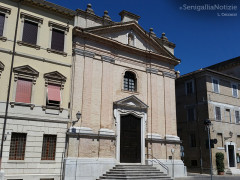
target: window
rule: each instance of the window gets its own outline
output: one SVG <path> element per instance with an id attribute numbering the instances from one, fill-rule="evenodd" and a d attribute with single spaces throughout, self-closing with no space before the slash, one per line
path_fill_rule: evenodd
<path id="1" fill-rule="evenodd" d="M 223 144 L 223 138 L 222 133 L 217 133 L 217 147 L 224 147 Z"/>
<path id="2" fill-rule="evenodd" d="M 134 73 L 129 71 L 126 71 L 124 77 L 124 90 L 131 91 L 136 91 L 136 77 Z"/>
<path id="3" fill-rule="evenodd" d="M 239 124 L 240 120 L 239 113 L 239 111 L 235 111 L 235 119 L 237 124 Z"/>
<path id="4" fill-rule="evenodd" d="M 49 44 L 50 44 L 49 48 L 46 50 L 49 52 L 51 52 L 64 55 L 65 56 L 67 56 L 67 53 L 65 51 L 66 43 L 65 39 L 68 31 L 69 31 L 69 27 L 70 26 L 66 25 L 67 26 L 50 21 L 49 23 L 50 29 L 50 40 Z"/>
<path id="5" fill-rule="evenodd" d="M 51 106 L 60 107 L 61 97 L 60 90 L 60 86 L 58 85 L 49 84 L 47 88 L 47 106 Z"/>
<path id="6" fill-rule="evenodd" d="M 14 76 L 14 92 L 12 98 L 12 102 L 10 102 L 11 106 L 14 106 L 14 104 L 19 104 L 19 105 L 23 103 L 28 103 L 31 108 L 33 108 L 34 107 L 32 103 L 33 103 L 33 97 L 34 87 L 36 82 L 36 78 L 37 78 L 39 74 L 36 70 L 31 67 L 27 65 L 23 66 L 13 68 Z"/>
<path id="7" fill-rule="evenodd" d="M 62 110 L 61 106 L 62 94 L 63 94 L 62 92 L 64 88 L 64 84 L 66 81 L 66 77 L 64 76 L 60 73 L 56 71 L 52 72 L 44 74 L 45 82 L 46 91 L 45 89 L 46 95 L 46 105 L 42 107 L 45 109 L 47 108 L 54 109 L 60 109 L 60 111 Z"/>
<path id="8" fill-rule="evenodd" d="M 56 145 L 56 141 L 57 137 L 56 135 L 44 135 L 43 138 L 42 152 L 41 159 L 44 160 L 55 160 Z"/>
<path id="9" fill-rule="evenodd" d="M 11 138 L 10 149 L 9 156 L 9 160 L 24 160 L 25 154 L 26 138 L 27 135 L 24 133 L 14 133 L 13 131 Z"/>
<path id="10" fill-rule="evenodd" d="M 215 118 L 216 120 L 221 121 L 221 108 L 219 107 L 215 107 Z"/>
<path id="11" fill-rule="evenodd" d="M 233 97 L 238 97 L 238 88 L 237 84 L 232 84 L 232 93 Z"/>
<path id="12" fill-rule="evenodd" d="M 3 36 L 4 25 L 5 21 L 5 14 L 1 13 L 0 14 L 0 36 Z"/>
<path id="13" fill-rule="evenodd" d="M 197 166 L 197 160 L 191 160 L 191 166 Z"/>
<path id="14" fill-rule="evenodd" d="M 213 90 L 215 93 L 219 93 L 219 81 L 216 79 L 212 79 L 213 86 Z"/>
<path id="15" fill-rule="evenodd" d="M 196 147 L 196 138 L 195 134 L 190 134 L 190 147 Z"/>
<path id="16" fill-rule="evenodd" d="M 31 99 L 32 87 L 32 81 L 25 79 L 18 79 L 17 82 L 16 95 L 15 102 L 31 103 Z"/>
<path id="17" fill-rule="evenodd" d="M 188 108 L 187 111 L 187 117 L 189 122 L 194 121 L 195 121 L 195 108 Z"/>
<path id="18" fill-rule="evenodd" d="M 22 38 L 22 41 L 30 44 L 36 45 L 37 43 L 38 26 L 38 23 L 33 22 L 26 20 L 24 22 L 24 26 Z"/>
<path id="19" fill-rule="evenodd" d="M 187 81 L 185 84 L 186 91 L 186 95 L 190 95 L 193 94 L 194 90 L 193 81 L 191 80 L 192 81 Z"/>
<path id="20" fill-rule="evenodd" d="M 51 45 L 51 49 L 60 51 L 64 51 L 64 38 L 65 34 L 64 36 L 64 31 L 61 31 L 56 29 L 52 29 L 52 36 Z"/>
<path id="21" fill-rule="evenodd" d="M 225 109 L 225 120 L 226 122 L 230 122 L 231 124 L 231 113 L 230 109 Z"/>
<path id="22" fill-rule="evenodd" d="M 134 38 L 133 34 L 129 33 L 128 36 L 128 45 L 133 46 L 134 46 Z"/>

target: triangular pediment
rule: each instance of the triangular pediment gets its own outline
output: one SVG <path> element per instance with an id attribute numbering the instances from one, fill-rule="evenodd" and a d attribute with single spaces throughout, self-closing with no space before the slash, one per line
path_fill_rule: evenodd
<path id="1" fill-rule="evenodd" d="M 35 70 L 35 69 L 28 65 L 23 65 L 25 66 L 21 66 L 13 68 L 13 71 L 14 73 L 23 74 L 29 75 L 37 77 L 39 76 L 39 72 Z"/>
<path id="2" fill-rule="evenodd" d="M 0 61 L 0 71 L 4 70 L 4 66 L 5 67 L 3 63 Z"/>
<path id="3" fill-rule="evenodd" d="M 54 72 L 45 73 L 44 76 L 45 79 L 50 79 L 60 81 L 64 81 L 65 82 L 67 78 L 63 75 L 57 71 L 52 71 Z"/>
<path id="4" fill-rule="evenodd" d="M 151 51 L 155 53 L 163 55 L 167 57 L 174 58 L 176 58 L 173 54 L 168 51 L 163 45 L 159 43 L 158 38 L 155 36 L 150 36 L 148 32 L 147 32 L 137 23 L 133 21 L 129 22 L 123 23 L 116 23 L 111 25 L 94 27 L 89 28 L 85 29 L 85 31 L 98 35 L 114 40 L 123 44 L 128 44 L 128 40 L 127 37 L 129 33 L 134 35 L 135 40 L 135 44 L 134 47 L 144 50 Z"/>
<path id="5" fill-rule="evenodd" d="M 136 96 L 132 95 L 132 96 L 127 97 L 118 101 L 115 101 L 114 104 L 115 106 L 128 109 L 136 109 L 147 110 L 148 106 L 138 98 Z"/>

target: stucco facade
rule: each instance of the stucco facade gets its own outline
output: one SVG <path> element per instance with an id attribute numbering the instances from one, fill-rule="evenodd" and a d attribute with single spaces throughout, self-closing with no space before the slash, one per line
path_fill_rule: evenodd
<path id="1" fill-rule="evenodd" d="M 208 137 L 206 129 L 204 125 L 204 120 L 208 119 L 211 120 L 212 125 L 210 129 L 210 138 L 218 141 L 211 150 L 213 169 L 215 174 L 217 173 L 216 166 L 216 153 L 220 152 L 224 153 L 225 172 L 231 174 L 239 174 L 239 158 L 240 136 L 239 132 L 240 128 L 239 123 L 239 118 L 238 114 L 240 109 L 239 104 L 239 78 L 233 74 L 239 66 L 237 65 L 239 61 L 237 57 L 236 59 L 217 64 L 182 76 L 176 80 L 177 119 L 178 127 L 178 134 L 183 142 L 184 152 L 184 164 L 188 167 L 188 171 L 210 173 L 209 152 L 207 141 Z M 192 83 L 192 93 L 188 93 L 187 86 L 190 87 L 188 83 Z M 191 115 L 190 109 L 193 109 L 193 115 Z"/>
<path id="2" fill-rule="evenodd" d="M 177 135 L 175 103 L 175 80 L 176 74 L 174 68 L 180 61 L 173 54 L 175 45 L 167 40 L 164 33 L 160 39 L 155 34 L 152 29 L 148 32 L 144 31 L 138 23 L 139 16 L 126 11 L 121 11 L 122 22 L 113 22 L 105 10 L 103 17 L 96 16 L 90 5 L 85 11 L 77 9 L 76 26 L 73 31 L 74 54 L 73 59 L 73 92 L 71 108 L 72 110 L 72 121 L 75 121 L 75 114 L 79 111 L 82 115 L 79 121 L 70 128 L 68 134 L 68 146 L 67 157 L 65 160 L 65 179 L 70 179 L 81 178 L 87 180 L 92 180 L 97 178 L 115 165 L 127 162 L 129 163 L 148 164 L 154 163 L 154 158 L 159 160 L 171 169 L 173 161 L 169 159 L 173 156 L 171 150 L 174 148 L 175 176 L 184 176 L 185 169 L 179 155 L 180 150 L 179 147 L 180 141 Z M 139 154 L 136 160 L 123 159 L 126 153 L 122 148 L 123 141 L 128 141 L 122 137 L 123 128 L 123 117 L 130 117 L 137 120 L 133 126 L 139 124 L 139 142 L 136 146 L 139 152 L 129 151 L 127 153 Z M 126 76 L 127 73 L 133 74 L 134 88 L 130 90 L 126 83 L 129 79 Z M 156 164 L 163 172 L 165 169 Z M 171 49 L 171 52 L 164 47 Z"/>
<path id="3" fill-rule="evenodd" d="M 13 52 L 15 29 L 17 23 L 17 33 L 11 85 L 10 90 L 10 95 L 3 150 L 3 155 L 1 165 L 3 171 L 6 179 L 20 179 L 27 180 L 52 179 L 60 179 L 61 169 L 65 147 L 65 143 L 67 127 L 69 120 L 69 110 L 71 79 L 72 49 L 72 31 L 74 20 L 75 12 L 70 10 L 45 1 L 22 1 L 19 4 L 18 1 L 2 0 L 0 3 L 0 8 L 1 16 L 5 18 L 2 36 L 0 38 L 0 61 L 1 67 L 0 74 L 0 120 L 1 124 L 0 129 L 2 135 L 5 114 L 8 89 Z M 26 142 L 24 159 L 18 160 L 10 159 L 10 150 L 12 135 L 14 133 L 26 134 Z M 61 99 L 60 105 L 56 108 L 51 108 L 46 104 L 47 88 L 49 83 L 60 85 Z M 16 97 L 18 81 L 24 79 L 32 83 L 30 103 L 17 102 Z M 45 160 L 41 157 L 44 135 L 56 136 L 56 145 L 54 159 L 50 160 Z M 52 32 L 54 28 L 64 32 L 64 48 L 62 52 L 51 49 Z M 35 44 L 30 44 L 25 42 L 24 37 L 26 33 L 27 23 L 37 25 L 37 35 Z"/>

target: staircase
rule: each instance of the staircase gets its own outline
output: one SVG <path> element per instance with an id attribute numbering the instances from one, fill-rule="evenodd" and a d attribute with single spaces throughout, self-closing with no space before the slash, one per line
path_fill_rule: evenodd
<path id="1" fill-rule="evenodd" d="M 172 178 L 166 174 L 165 174 L 159 170 L 154 167 L 150 165 L 117 165 L 111 169 L 98 179 L 96 180 L 103 180 L 101 179 L 108 180 L 150 180 L 172 180 Z"/>

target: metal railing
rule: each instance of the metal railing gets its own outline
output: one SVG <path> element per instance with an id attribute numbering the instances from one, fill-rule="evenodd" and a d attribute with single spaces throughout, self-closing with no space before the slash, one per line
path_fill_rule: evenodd
<path id="1" fill-rule="evenodd" d="M 156 162 L 167 171 L 167 175 L 169 175 L 169 169 L 166 165 L 161 162 L 156 158 L 150 154 L 146 154 L 144 155 L 152 157 L 152 165 L 154 160 L 154 162 Z"/>

